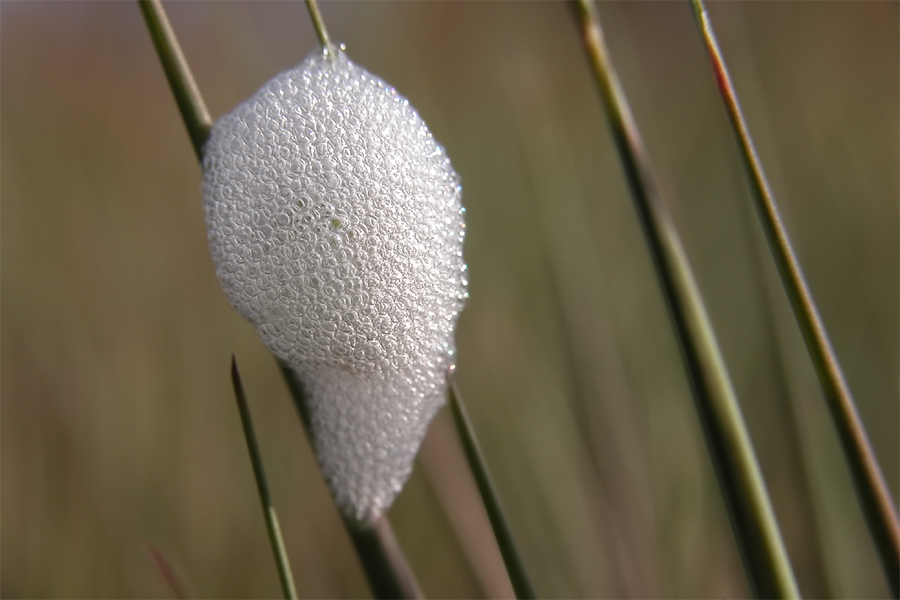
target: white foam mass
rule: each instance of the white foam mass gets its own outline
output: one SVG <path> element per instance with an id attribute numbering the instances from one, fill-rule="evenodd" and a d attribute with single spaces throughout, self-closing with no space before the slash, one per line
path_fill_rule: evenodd
<path id="1" fill-rule="evenodd" d="M 342 50 L 329 56 L 320 49 L 298 66 L 271 79 L 252 97 L 216 122 L 204 151 L 203 197 L 211 252 L 219 280 L 232 306 L 252 323 L 271 352 L 291 365 L 308 393 L 309 433 L 323 474 L 341 511 L 358 521 L 372 519 L 388 508 L 408 477 L 430 420 L 445 401 L 446 375 L 455 361 L 454 327 L 466 296 L 466 269 L 462 255 L 464 227 L 459 180 L 443 150 L 409 102 L 385 82 L 350 61 Z"/>

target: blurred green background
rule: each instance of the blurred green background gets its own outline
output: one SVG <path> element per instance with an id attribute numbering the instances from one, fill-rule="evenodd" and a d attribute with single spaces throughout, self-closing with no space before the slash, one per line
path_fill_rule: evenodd
<path id="1" fill-rule="evenodd" d="M 134 2 L 0 2 L 0 155 L 2 159 L 2 380 L 2 511 L 0 593 L 3 597 L 166 597 L 172 595 L 149 556 L 155 547 L 198 597 L 274 597 L 280 593 L 228 376 L 231 352 L 241 367 L 300 592 L 303 597 L 354 597 L 370 593 L 272 357 L 223 299 L 206 249 L 198 165 L 135 3 Z M 418 108 L 463 179 L 471 299 L 458 328 L 460 385 L 538 591 L 544 597 L 741 597 L 749 593 L 683 372 L 677 346 L 568 7 L 558 2 L 376 2 L 324 2 L 323 15 L 333 38 L 347 45 L 350 58 L 391 83 Z M 887 591 L 816 381 L 751 210 L 734 142 L 687 2 L 603 3 L 599 5 L 611 52 L 669 198 L 718 332 L 802 590 L 806 596 L 885 596 Z M 899 87 L 898 6 L 887 2 L 716 3 L 709 10 L 784 217 L 895 497 L 898 493 L 898 349 Z M 389 515 L 428 597 L 508 596 L 511 592 L 445 409 L 432 426 L 415 472 Z M 214 118 L 316 47 L 303 3 L 265 2 L 169 2 L 166 6 Z"/>

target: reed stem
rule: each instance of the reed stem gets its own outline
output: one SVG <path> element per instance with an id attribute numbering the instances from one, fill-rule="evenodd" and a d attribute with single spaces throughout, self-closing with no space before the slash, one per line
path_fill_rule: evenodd
<path id="1" fill-rule="evenodd" d="M 771 598 L 793 598 L 799 596 L 796 584 L 748 433 L 704 304 L 678 233 L 664 206 L 643 141 L 608 55 L 595 5 L 591 0 L 575 0 L 577 21 L 613 136 L 678 337 L 701 423 L 753 594 Z"/>
<path id="2" fill-rule="evenodd" d="M 710 57 L 719 89 L 740 147 L 742 162 L 748 176 L 753 201 L 775 263 L 812 360 L 850 469 L 856 492 L 894 597 L 900 596 L 900 526 L 896 509 L 876 456 L 871 446 L 863 423 L 793 248 L 755 147 L 706 10 L 703 0 L 691 0 L 694 14 Z"/>
<path id="3" fill-rule="evenodd" d="M 520 600 L 537 598 L 536 594 L 513 536 L 497 492 L 467 412 L 459 394 L 455 381 L 450 377 L 449 388 L 449 399 L 454 418 L 467 460 L 471 469 L 483 502 L 516 596 Z"/>
<path id="4" fill-rule="evenodd" d="M 398 598 L 415 599 L 424 597 L 416 578 L 393 533 L 386 513 L 371 523 L 359 523 L 341 513 L 343 521 L 356 549 L 371 589 L 376 598 Z M 277 358 L 278 364 L 292 396 L 305 430 L 308 432 L 310 419 L 306 390 L 290 365 Z"/>
<path id="5" fill-rule="evenodd" d="M 174 96 L 198 159 L 202 162 L 203 148 L 212 126 L 212 120 L 184 55 L 165 12 L 160 0 L 138 0 L 144 19 Z"/>
<path id="6" fill-rule="evenodd" d="M 306 0 L 306 5 L 314 28 L 321 45 L 330 55 L 334 54 L 335 48 L 330 39 L 319 9 L 317 0 Z"/>
<path id="7" fill-rule="evenodd" d="M 379 599 L 423 599 L 424 595 L 406 558 L 398 543 L 386 514 L 373 521 L 362 526 L 346 521 L 348 531 L 359 556 L 363 559 L 362 564 L 374 596 Z"/>
<path id="8" fill-rule="evenodd" d="M 298 598 L 286 550 L 282 536 L 276 511 L 271 500 L 263 463 L 245 394 L 235 357 L 232 355 L 231 372 L 231 378 L 254 474 L 258 492 L 263 509 L 269 539 L 275 558 L 279 578 L 285 598 L 292 600 Z"/>

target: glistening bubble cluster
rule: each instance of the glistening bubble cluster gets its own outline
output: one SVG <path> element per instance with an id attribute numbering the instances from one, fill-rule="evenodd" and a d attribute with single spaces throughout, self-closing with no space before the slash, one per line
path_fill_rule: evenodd
<path id="1" fill-rule="evenodd" d="M 216 122 L 205 149 L 203 192 L 210 248 L 219 280 L 232 306 L 252 323 L 269 349 L 292 366 L 308 392 L 311 437 L 321 469 L 341 510 L 359 521 L 375 517 L 390 505 L 408 477 L 428 424 L 445 399 L 446 375 L 455 360 L 454 327 L 466 296 L 466 269 L 462 255 L 464 227 L 459 180 L 443 150 L 409 102 L 385 82 L 351 62 L 342 50 L 330 55 L 318 50 L 297 67 L 276 76 L 245 102 Z"/>

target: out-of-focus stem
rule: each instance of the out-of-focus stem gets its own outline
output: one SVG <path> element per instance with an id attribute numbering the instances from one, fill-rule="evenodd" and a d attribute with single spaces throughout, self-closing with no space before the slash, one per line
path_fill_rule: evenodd
<path id="1" fill-rule="evenodd" d="M 894 597 L 900 596 L 900 529 L 896 508 L 849 388 L 792 246 L 745 120 L 728 71 L 702 0 L 692 0 L 692 6 L 713 66 L 718 86 L 741 150 L 742 161 L 748 176 L 754 203 L 774 260 L 816 370 L 848 463 L 863 512 L 880 557 Z"/>
<path id="2" fill-rule="evenodd" d="M 752 590 L 755 595 L 772 598 L 793 598 L 799 595 L 790 565 L 745 423 L 698 287 L 676 228 L 664 207 L 656 180 L 641 136 L 608 55 L 595 5 L 591 0 L 576 0 L 575 5 L 578 24 L 613 136 L 678 337 L 701 423 Z"/>
<path id="3" fill-rule="evenodd" d="M 450 404 L 464 451 L 481 496 L 517 598 L 524 599 L 537 597 L 515 542 L 504 511 L 466 410 L 456 387 L 455 381 L 451 377 L 449 388 Z"/>
<path id="4" fill-rule="evenodd" d="M 235 357 L 232 355 L 231 377 L 246 441 L 250 456 L 258 492 L 263 509 L 268 534 L 275 558 L 280 581 L 285 598 L 296 599 L 297 594 L 286 550 L 282 536 L 276 511 L 271 500 L 263 463 L 245 394 L 238 369 Z"/>
<path id="5" fill-rule="evenodd" d="M 143 16 L 166 75 L 198 159 L 202 161 L 202 151 L 212 125 L 211 118 L 160 0 L 138 0 Z"/>
<path id="6" fill-rule="evenodd" d="M 329 55 L 333 55 L 335 49 L 329 37 L 319 9 L 317 0 L 306 0 L 307 8 L 312 22 L 321 46 L 328 51 Z"/>

